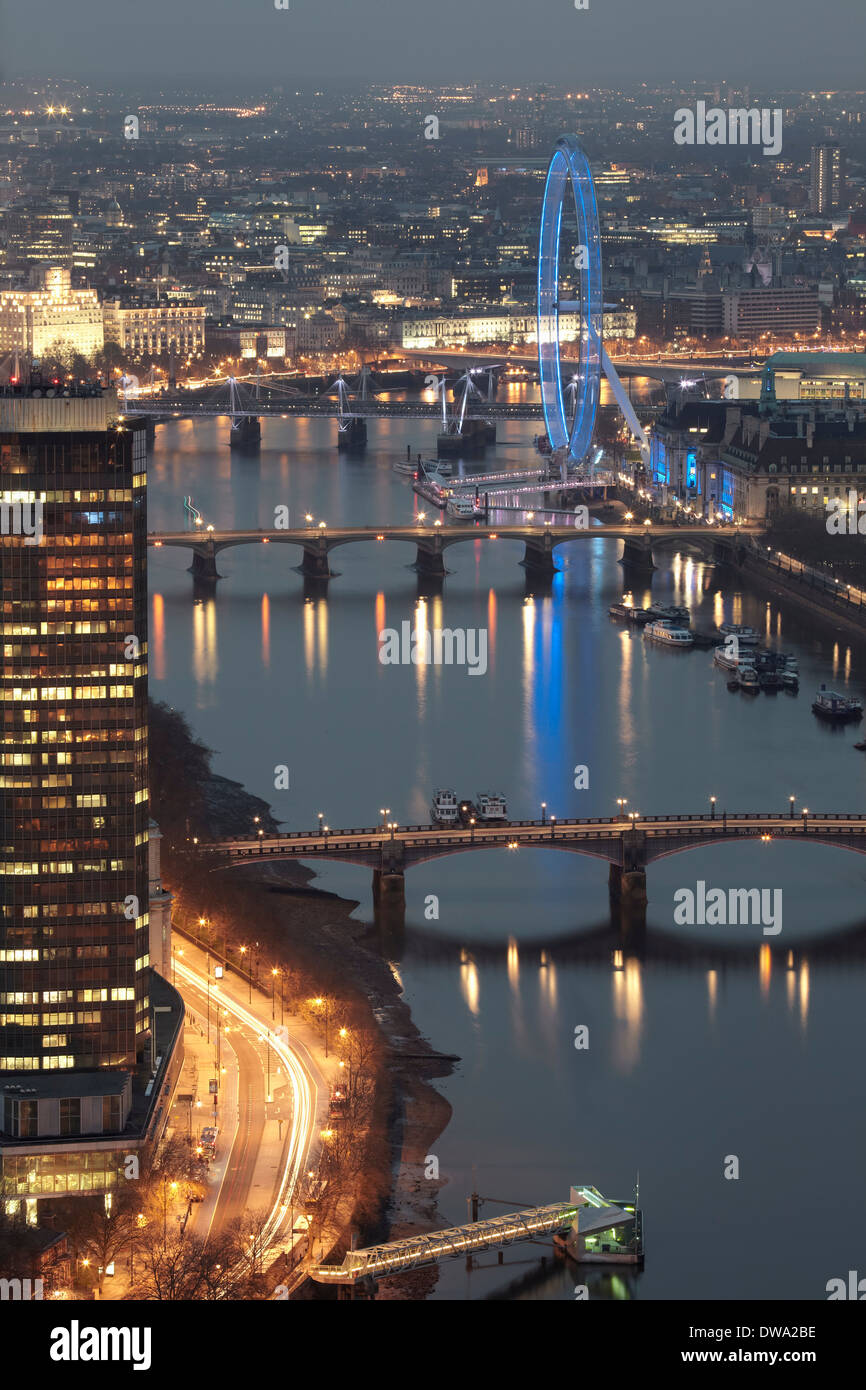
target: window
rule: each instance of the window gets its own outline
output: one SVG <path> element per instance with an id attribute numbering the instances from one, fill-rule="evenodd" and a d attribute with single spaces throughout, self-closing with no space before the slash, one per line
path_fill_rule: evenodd
<path id="1" fill-rule="evenodd" d="M 81 1103 L 79 1098 L 66 1098 L 60 1100 L 60 1135 L 79 1135 L 81 1131 Z"/>
<path id="2" fill-rule="evenodd" d="M 103 1132 L 118 1132 L 122 1126 L 122 1096 L 104 1096 L 102 1104 L 103 1114 Z"/>

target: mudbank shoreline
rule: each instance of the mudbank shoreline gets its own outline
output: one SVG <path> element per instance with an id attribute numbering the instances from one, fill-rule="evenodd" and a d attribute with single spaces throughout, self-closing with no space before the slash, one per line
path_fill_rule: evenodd
<path id="1" fill-rule="evenodd" d="M 354 1213 L 340 1243 L 346 1248 L 354 1231 L 359 1245 L 421 1233 L 444 1225 L 436 1208 L 440 1181 L 426 1176 L 431 1149 L 451 1118 L 451 1105 L 432 1085 L 434 1078 L 451 1074 L 455 1060 L 438 1053 L 416 1028 L 375 924 L 360 923 L 350 916 L 358 904 L 314 887 L 315 872 L 295 862 L 252 864 L 225 874 L 215 873 L 189 852 L 193 836 L 206 839 L 247 833 L 253 823 L 272 833 L 280 828 L 268 805 L 236 783 L 210 772 L 210 751 L 197 744 L 181 715 L 155 706 L 158 733 L 151 756 L 152 812 L 163 833 L 163 879 L 175 898 L 173 914 L 181 929 L 205 917 L 217 945 L 222 942 L 230 957 L 254 922 L 261 959 L 280 958 L 296 980 L 316 980 L 319 988 L 351 1001 L 362 1026 L 376 1032 L 380 1045 L 377 1116 L 359 1181 Z M 389 1299 L 421 1298 L 436 1285 L 436 1267 L 380 1284 L 377 1297 Z"/>

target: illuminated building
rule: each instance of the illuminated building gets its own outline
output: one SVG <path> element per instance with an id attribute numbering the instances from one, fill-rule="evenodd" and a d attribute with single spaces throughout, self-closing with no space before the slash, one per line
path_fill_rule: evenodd
<path id="1" fill-rule="evenodd" d="M 54 350 L 77 353 L 84 357 L 91 357 L 103 349 L 103 331 L 102 312 L 96 291 L 89 289 L 72 289 L 70 269 L 53 266 L 36 268 L 30 273 L 34 288 L 0 291 L 0 354 L 17 348 L 32 358 L 41 359 Z"/>
<path id="2" fill-rule="evenodd" d="M 461 346 L 478 343 L 508 342 L 513 343 L 535 343 L 537 336 L 537 317 L 535 309 L 491 306 L 466 313 L 439 313 L 403 319 L 401 340 L 403 348 L 426 348 L 441 345 Z M 636 314 L 634 310 L 608 307 L 604 311 L 604 336 L 609 339 L 633 339 L 636 335 Z M 566 311 L 559 318 L 560 341 L 577 341 L 581 330 L 580 314 Z"/>
<path id="3" fill-rule="evenodd" d="M 843 203 L 844 187 L 844 169 L 842 152 L 837 142 L 831 141 L 817 144 L 811 148 L 810 209 L 812 213 L 822 215 L 839 209 Z"/>
<path id="4" fill-rule="evenodd" d="M 105 337 L 136 357 L 163 354 L 173 349 L 180 354 L 201 354 L 204 350 L 206 309 L 202 306 L 168 303 L 146 305 L 142 302 L 128 303 L 107 300 L 103 308 Z"/>
<path id="5" fill-rule="evenodd" d="M 149 865 L 147 734 L 146 450 L 145 420 L 116 421 L 116 398 L 92 386 L 57 390 L 32 381 L 0 389 L 0 501 L 39 517 L 39 528 L 5 526 L 0 541 L 0 633 L 3 649 L 0 702 L 0 1195 L 24 1200 L 113 1186 L 126 1154 L 163 1124 L 168 1074 L 177 1061 L 182 1009 L 179 998 L 150 968 L 149 904 L 159 872 Z"/>

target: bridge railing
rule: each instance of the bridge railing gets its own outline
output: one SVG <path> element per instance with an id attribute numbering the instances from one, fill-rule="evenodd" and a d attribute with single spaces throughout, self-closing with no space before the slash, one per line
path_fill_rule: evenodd
<path id="1" fill-rule="evenodd" d="M 412 834 L 414 848 L 467 844 L 467 831 L 471 838 L 481 835 L 480 843 L 506 841 L 514 831 L 533 832 L 531 840 L 555 840 L 557 833 L 579 830 L 588 839 L 609 839 L 612 835 L 664 825 L 667 833 L 685 835 L 704 831 L 717 833 L 732 825 L 747 823 L 757 825 L 772 824 L 783 830 L 789 827 L 800 834 L 804 820 L 803 813 L 783 810 L 775 812 L 727 812 L 642 816 L 633 822 L 613 817 L 571 818 L 541 821 L 482 822 L 474 827 L 462 826 L 459 833 L 433 829 L 426 825 L 405 825 L 395 837 L 389 831 L 368 827 L 332 830 L 325 834 L 314 830 L 289 831 L 259 839 L 241 835 L 198 844 L 201 850 L 226 850 L 247 854 L 278 853 L 295 843 L 302 850 L 325 849 L 338 840 L 353 840 L 352 850 L 379 850 Z M 830 828 L 837 822 L 866 823 L 866 813 L 818 812 L 808 814 L 805 824 Z"/>

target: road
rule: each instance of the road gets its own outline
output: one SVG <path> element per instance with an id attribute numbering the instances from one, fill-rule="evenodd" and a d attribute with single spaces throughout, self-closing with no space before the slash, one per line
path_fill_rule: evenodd
<path id="1" fill-rule="evenodd" d="M 286 1219 L 301 1176 L 315 1163 L 318 1144 L 317 1118 L 322 1080 L 307 1048 L 271 1022 L 271 1000 L 254 990 L 246 1000 L 247 984 L 232 974 L 218 982 L 212 976 L 209 989 L 211 1029 L 215 1029 L 217 1003 L 224 1020 L 230 1020 L 222 1037 L 222 1050 L 231 1049 L 236 1059 L 235 1095 L 227 1090 L 221 1110 L 228 1119 L 220 1138 L 231 1147 L 217 1150 L 217 1171 L 222 1170 L 219 1190 L 208 1221 L 208 1232 L 219 1230 L 234 1219 L 254 1210 L 267 1212 L 264 1243 L 269 1246 L 289 1234 Z M 178 949 L 174 955 L 175 982 L 189 1008 L 203 1021 L 209 994 L 206 955 L 184 938 L 176 938 Z M 269 1078 L 272 1095 L 284 1094 L 282 1127 L 270 1114 L 265 1089 Z"/>

